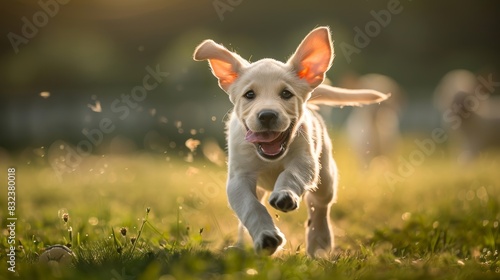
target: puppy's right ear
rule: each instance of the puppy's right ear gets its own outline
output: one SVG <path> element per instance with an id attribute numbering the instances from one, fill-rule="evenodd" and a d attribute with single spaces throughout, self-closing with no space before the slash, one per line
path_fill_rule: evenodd
<path id="1" fill-rule="evenodd" d="M 192 58 L 197 61 L 208 60 L 213 74 L 218 78 L 220 87 L 227 92 L 230 86 L 237 78 L 242 68 L 248 64 L 248 62 L 235 53 L 231 52 L 221 45 L 211 40 L 205 40 L 197 47 Z"/>

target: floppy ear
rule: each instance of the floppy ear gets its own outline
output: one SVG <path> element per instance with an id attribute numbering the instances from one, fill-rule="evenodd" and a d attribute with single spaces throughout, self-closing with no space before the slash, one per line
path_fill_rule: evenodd
<path id="1" fill-rule="evenodd" d="M 383 101 L 390 97 L 390 93 L 386 94 L 379 92 L 375 90 L 367 89 L 347 89 L 335 87 L 330 86 L 322 84 L 317 87 L 312 93 L 311 97 L 308 101 L 308 103 L 313 104 L 321 104 L 333 106 L 358 106 L 382 102 Z"/>
<path id="2" fill-rule="evenodd" d="M 227 92 L 229 87 L 236 79 L 242 67 L 248 64 L 248 62 L 235 53 L 231 52 L 221 45 L 218 44 L 211 40 L 205 40 L 197 47 L 192 58 L 197 61 L 208 60 L 213 74 L 218 78 L 220 87 Z"/>
<path id="3" fill-rule="evenodd" d="M 319 27 L 310 32 L 304 39 L 287 63 L 291 64 L 298 77 L 305 80 L 313 88 L 314 88 L 322 83 L 325 77 L 325 73 L 330 67 L 332 63 L 334 55 L 330 32 L 328 27 Z"/>

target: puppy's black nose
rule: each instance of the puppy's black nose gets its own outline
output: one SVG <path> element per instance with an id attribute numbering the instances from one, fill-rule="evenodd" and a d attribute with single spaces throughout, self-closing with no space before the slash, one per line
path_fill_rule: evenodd
<path id="1" fill-rule="evenodd" d="M 261 125 L 267 128 L 271 128 L 271 126 L 275 124 L 277 119 L 278 119 L 278 113 L 274 111 L 270 110 L 264 110 L 260 112 L 259 112 L 258 116 L 259 122 L 260 120 Z"/>

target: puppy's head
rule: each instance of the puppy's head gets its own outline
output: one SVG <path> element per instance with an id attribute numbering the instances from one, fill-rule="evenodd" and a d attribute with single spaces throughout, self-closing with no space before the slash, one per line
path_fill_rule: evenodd
<path id="1" fill-rule="evenodd" d="M 246 141 L 253 143 L 258 153 L 263 159 L 270 160 L 279 159 L 286 154 L 288 145 L 293 141 L 312 91 L 323 82 L 326 72 L 330 67 L 334 56 L 329 29 L 325 27 L 321 27 L 314 30 L 307 35 L 290 59 L 285 63 L 271 59 L 264 59 L 251 63 L 243 59 L 237 54 L 210 40 L 203 41 L 196 49 L 194 55 L 194 60 L 208 60 L 213 73 L 218 78 L 220 87 L 227 93 L 235 108 L 235 113 L 246 129 Z"/>

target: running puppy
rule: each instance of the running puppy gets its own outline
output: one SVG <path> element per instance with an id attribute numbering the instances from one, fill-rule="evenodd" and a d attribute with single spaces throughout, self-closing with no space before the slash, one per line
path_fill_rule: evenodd
<path id="1" fill-rule="evenodd" d="M 242 238 L 243 226 L 247 229 L 253 240 L 255 251 L 272 254 L 285 243 L 285 238 L 260 200 L 266 191 L 270 192 L 269 205 L 283 212 L 289 212 L 298 208 L 302 196 L 305 195 L 309 216 L 306 230 L 308 255 L 315 256 L 328 254 L 333 249 L 333 238 L 329 217 L 330 207 L 336 197 L 337 175 L 336 164 L 332 157 L 332 146 L 325 126 L 319 115 L 307 104 L 324 104 L 336 106 L 371 104 L 386 100 L 389 96 L 373 90 L 350 90 L 322 85 L 326 71 L 330 68 L 334 56 L 332 43 L 328 27 L 319 27 L 309 33 L 286 63 L 267 58 L 251 63 L 211 40 L 206 40 L 197 47 L 194 54 L 194 61 L 208 60 L 213 74 L 217 77 L 221 88 L 227 93 L 234 107 L 227 125 L 228 157 L 229 174 L 227 184 L 227 193 L 230 206 L 235 212 L 240 221 L 240 242 Z"/>

